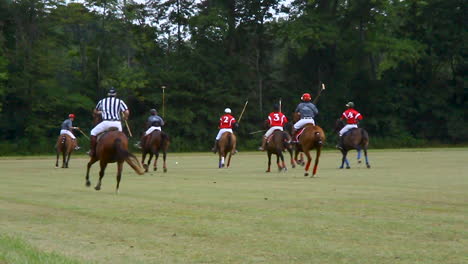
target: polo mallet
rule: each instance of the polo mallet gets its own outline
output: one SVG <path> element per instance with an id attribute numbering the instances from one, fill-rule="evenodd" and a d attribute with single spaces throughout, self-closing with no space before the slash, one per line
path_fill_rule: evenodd
<path id="1" fill-rule="evenodd" d="M 246 109 L 247 103 L 248 105 L 248 100 L 247 100 L 239 117 L 239 119 L 237 123 L 241 123 L 240 122 L 244 113 Z"/>
<path id="2" fill-rule="evenodd" d="M 282 100 L 280 97 L 279 102 L 279 111 L 281 114 L 282 110 Z"/>
<path id="3" fill-rule="evenodd" d="M 254 134 L 263 132 L 266 130 L 257 130 L 259 131 L 255 131 L 248 133 L 250 134 Z"/>
<path id="4" fill-rule="evenodd" d="M 314 98 L 313 104 L 316 104 L 322 92 L 323 91 L 325 90 L 325 86 L 323 82 L 321 85 L 321 89 L 320 89 L 318 94 L 315 99 Z"/>
<path id="5" fill-rule="evenodd" d="M 81 132 L 81 134 L 89 140 L 91 139 L 80 129 L 76 129 Z"/>
<path id="6" fill-rule="evenodd" d="M 130 128 L 126 119 L 125 118 L 125 117 L 122 113 L 122 118 L 124 121 L 128 132 L 130 137 L 134 137 L 133 136 L 131 132 Z"/>
<path id="7" fill-rule="evenodd" d="M 166 86 L 162 85 L 164 86 L 161 86 L 162 90 L 162 117 L 165 118 L 165 90 Z"/>

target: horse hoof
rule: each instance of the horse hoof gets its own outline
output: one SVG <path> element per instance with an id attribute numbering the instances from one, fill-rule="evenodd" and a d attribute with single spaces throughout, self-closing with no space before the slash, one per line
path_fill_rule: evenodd
<path id="1" fill-rule="evenodd" d="M 361 163 L 363 162 L 360 160 L 358 160 L 359 165 Z"/>
<path id="2" fill-rule="evenodd" d="M 350 169 L 349 165 L 347 168 L 346 166 L 346 169 Z"/>
<path id="3" fill-rule="evenodd" d="M 91 185 L 90 181 L 87 181 L 85 185 L 86 187 L 90 187 Z"/>
<path id="4" fill-rule="evenodd" d="M 156 166 L 153 170 L 153 171 L 157 171 L 157 170 Z"/>
<path id="5" fill-rule="evenodd" d="M 167 168 L 163 168 L 163 172 L 166 173 L 167 172 Z"/>
<path id="6" fill-rule="evenodd" d="M 306 172 L 305 174 L 304 172 L 304 177 L 308 177 L 309 174 Z"/>
<path id="7" fill-rule="evenodd" d="M 96 190 L 98 191 L 102 188 L 100 186 L 96 186 L 95 189 Z"/>
<path id="8" fill-rule="evenodd" d="M 292 167 L 293 168 L 297 167 L 293 164 Z"/>
<path id="9" fill-rule="evenodd" d="M 286 168 L 287 167 L 283 168 L 283 172 L 287 172 L 289 170 Z"/>
<path id="10" fill-rule="evenodd" d="M 267 170 L 264 172 L 269 173 L 270 173 L 270 170 Z"/>
<path id="11" fill-rule="evenodd" d="M 340 165 L 339 169 L 343 169 L 345 167 L 341 166 Z"/>
<path id="12" fill-rule="evenodd" d="M 368 164 L 367 163 L 367 168 L 371 168 L 372 167 Z"/>

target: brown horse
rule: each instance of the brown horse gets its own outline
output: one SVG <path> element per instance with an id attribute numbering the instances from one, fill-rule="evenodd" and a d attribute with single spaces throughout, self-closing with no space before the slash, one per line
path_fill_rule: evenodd
<path id="1" fill-rule="evenodd" d="M 144 145 L 142 147 L 142 160 L 141 162 L 146 172 L 147 172 L 152 159 L 155 154 L 154 169 L 155 172 L 157 169 L 157 161 L 159 157 L 159 152 L 162 152 L 163 156 L 163 171 L 167 173 L 166 160 L 166 153 L 170 143 L 169 137 L 165 133 L 158 130 L 154 130 L 151 134 L 148 135 Z M 147 164 L 144 164 L 147 153 L 150 155 Z"/>
<path id="2" fill-rule="evenodd" d="M 225 166 L 225 160 L 228 153 L 229 155 L 227 162 L 226 168 L 229 168 L 232 155 L 235 153 L 236 147 L 236 136 L 232 133 L 228 132 L 224 132 L 226 133 L 223 133 L 218 143 L 219 163 L 219 168 L 221 168 Z"/>
<path id="3" fill-rule="evenodd" d="M 356 149 L 357 151 L 357 157 L 358 163 L 361 163 L 361 151 L 363 149 L 367 168 L 371 167 L 369 163 L 368 158 L 367 152 L 369 141 L 369 137 L 368 133 L 365 129 L 361 128 L 354 128 L 342 135 L 342 147 L 340 150 L 342 153 L 342 162 L 339 168 L 343 169 L 345 162 L 346 164 L 346 169 L 350 169 L 349 163 L 346 157 L 349 150 Z M 335 132 L 339 132 L 344 126 L 343 120 L 339 119 L 335 123 Z"/>
<path id="4" fill-rule="evenodd" d="M 324 132 L 322 128 L 316 125 L 309 124 L 305 125 L 301 134 L 299 138 L 299 142 L 296 144 L 295 153 L 295 159 L 297 163 L 299 161 L 297 160 L 299 152 L 303 152 L 307 158 L 307 162 L 305 168 L 305 172 L 304 176 L 308 176 L 308 172 L 312 159 L 309 151 L 315 148 L 316 152 L 315 162 L 313 170 L 312 177 L 316 176 L 321 150 L 325 142 L 326 137 Z M 294 117 L 295 123 L 299 118 L 299 114 L 295 112 Z"/>
<path id="5" fill-rule="evenodd" d="M 270 141 L 267 143 L 266 148 L 268 159 L 268 167 L 266 172 L 270 172 L 271 162 L 271 157 L 274 153 L 277 157 L 277 164 L 279 172 L 283 171 L 287 171 L 287 168 L 285 164 L 284 159 L 283 151 L 286 150 L 289 152 L 291 159 L 291 165 L 294 169 L 295 163 L 293 157 L 293 150 L 291 144 L 291 137 L 287 132 L 279 130 L 275 130 L 270 138 Z M 281 164 L 279 163 L 281 158 Z"/>
<path id="6" fill-rule="evenodd" d="M 62 164 L 62 168 L 68 168 L 68 164 L 71 156 L 71 154 L 76 146 L 76 141 L 72 139 L 69 135 L 65 134 L 62 134 L 58 136 L 57 141 L 55 146 L 56 150 L 56 162 L 55 167 L 58 168 L 59 156 L 61 152 L 63 161 Z"/>
<path id="7" fill-rule="evenodd" d="M 108 163 L 112 163 L 117 162 L 117 177 L 116 193 L 118 193 L 123 167 L 123 162 L 125 161 L 140 175 L 144 174 L 144 171 L 136 157 L 128 151 L 128 138 L 124 133 L 115 129 L 102 133 L 98 139 L 96 147 L 96 152 L 95 156 L 91 158 L 87 165 L 86 181 L 86 185 L 88 188 L 91 184 L 89 177 L 89 172 L 91 167 L 96 161 L 100 160 L 100 170 L 99 175 L 100 177 L 98 183 L 95 187 L 95 190 L 100 190 L 103 176 Z M 102 121 L 99 115 L 94 115 L 94 125 Z"/>

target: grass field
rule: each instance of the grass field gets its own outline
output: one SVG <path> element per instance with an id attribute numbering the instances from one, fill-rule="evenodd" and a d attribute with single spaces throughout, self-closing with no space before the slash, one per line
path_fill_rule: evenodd
<path id="1" fill-rule="evenodd" d="M 451 263 L 455 264 L 468 263 L 468 148 L 450 149 L 386 150 L 370 151 L 371 170 L 356 164 L 353 151 L 350 170 L 338 170 L 340 155 L 335 151 L 326 152 L 322 155 L 317 178 L 304 178 L 302 166 L 284 173 L 266 173 L 266 155 L 262 153 L 240 153 L 234 157 L 231 169 L 217 169 L 217 157 L 209 153 L 186 154 L 168 154 L 168 173 L 156 172 L 138 176 L 125 164 L 119 195 L 114 194 L 116 165 L 109 166 L 100 192 L 85 187 L 85 166 L 87 159 L 83 156 L 72 157 L 69 169 L 54 169 L 55 157 L 17 158 L 0 158 L 0 263 L 243 263 L 414 263 L 429 264 Z M 92 187 L 96 184 L 98 169 L 97 163 L 92 169 Z"/>

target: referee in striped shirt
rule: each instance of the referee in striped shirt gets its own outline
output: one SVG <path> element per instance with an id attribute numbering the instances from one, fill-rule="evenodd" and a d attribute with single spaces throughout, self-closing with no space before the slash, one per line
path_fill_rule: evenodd
<path id="1" fill-rule="evenodd" d="M 120 131 L 122 131 L 121 118 L 121 113 L 123 113 L 123 117 L 125 120 L 128 119 L 129 113 L 128 107 L 123 100 L 116 98 L 116 91 L 114 87 L 111 87 L 108 92 L 108 97 L 105 98 L 99 101 L 94 110 L 94 114 L 100 114 L 103 121 L 91 130 L 91 148 L 89 154 L 92 158 L 96 153 L 97 135 L 107 130 L 112 127 L 116 128 Z"/>

